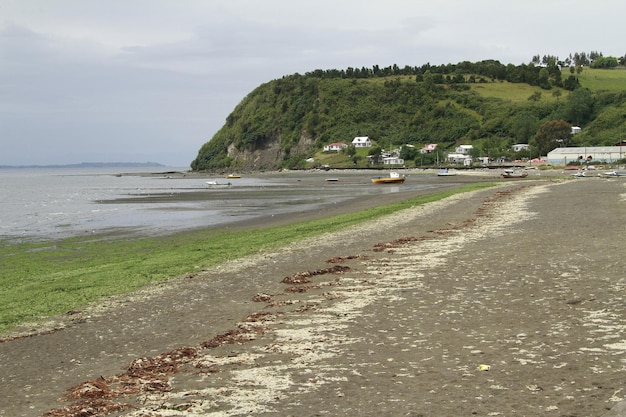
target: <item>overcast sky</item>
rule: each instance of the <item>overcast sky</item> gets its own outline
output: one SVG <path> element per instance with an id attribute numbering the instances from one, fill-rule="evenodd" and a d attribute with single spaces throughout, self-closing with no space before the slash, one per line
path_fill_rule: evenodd
<path id="1" fill-rule="evenodd" d="M 571 53 L 597 51 L 609 57 L 626 55 L 625 1 L 621 0 L 572 1 L 550 0 L 528 0 L 512 2 L 501 0 L 389 0 L 383 1 L 331 0 L 0 0 L 0 165 L 62 164 L 86 162 L 153 161 L 176 167 L 187 167 L 203 144 L 211 138 L 223 124 L 228 114 L 250 91 L 262 83 L 287 75 L 321 69 L 399 65 L 442 64 L 495 59 L 505 64 L 529 63 L 534 55 L 555 55 L 563 59 Z"/>

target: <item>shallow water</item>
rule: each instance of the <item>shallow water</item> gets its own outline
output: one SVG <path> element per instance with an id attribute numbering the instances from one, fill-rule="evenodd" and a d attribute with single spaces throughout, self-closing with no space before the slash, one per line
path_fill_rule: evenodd
<path id="1" fill-rule="evenodd" d="M 372 186 L 367 173 L 353 173 L 295 172 L 262 174 L 234 179 L 201 176 L 165 168 L 159 173 L 148 173 L 121 168 L 110 169 L 72 168 L 21 169 L 0 169 L 0 238 L 58 238 L 110 231 L 149 234 L 167 233 L 201 227 L 214 227 L 242 220 L 314 209 L 366 195 L 377 195 L 438 186 L 409 178 L 403 185 Z M 338 181 L 326 181 L 331 178 Z"/>

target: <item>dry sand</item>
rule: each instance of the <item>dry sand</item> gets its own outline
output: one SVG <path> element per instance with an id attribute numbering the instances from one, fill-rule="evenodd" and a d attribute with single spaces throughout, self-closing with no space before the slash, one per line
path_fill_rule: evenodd
<path id="1" fill-rule="evenodd" d="M 623 179 L 590 178 L 564 181 L 515 181 L 498 188 L 462 195 L 412 209 L 338 233 L 330 234 L 270 253 L 263 253 L 168 283 L 66 318 L 70 325 L 61 330 L 0 343 L 0 416 L 148 416 L 234 416 L 241 415 L 298 416 L 350 415 L 373 416 L 602 416 L 620 403 L 626 396 L 626 321 L 624 252 L 626 188 Z"/>

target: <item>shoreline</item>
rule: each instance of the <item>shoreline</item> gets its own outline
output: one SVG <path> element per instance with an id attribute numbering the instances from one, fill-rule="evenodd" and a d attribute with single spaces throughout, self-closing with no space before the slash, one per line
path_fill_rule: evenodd
<path id="1" fill-rule="evenodd" d="M 248 225 L 284 218 L 283 224 L 289 221 L 289 216 L 296 218 L 305 218 L 300 212 L 309 212 L 313 215 L 321 211 L 338 212 L 337 208 L 343 207 L 342 213 L 350 210 L 345 204 L 353 204 L 358 208 L 390 201 L 399 201 L 405 197 L 401 193 L 423 192 L 415 190 L 419 187 L 439 187 L 446 184 L 460 184 L 485 181 L 502 181 L 497 170 L 459 171 L 459 175 L 448 177 L 438 177 L 435 170 L 413 169 L 403 169 L 408 179 L 401 187 L 371 185 L 369 178 L 371 171 L 353 170 L 264 172 L 232 181 L 234 189 L 211 189 L 206 187 L 204 180 L 214 179 L 215 175 L 211 173 L 130 172 L 116 174 L 112 171 L 105 175 L 110 177 L 119 176 L 144 177 L 157 180 L 159 185 L 152 190 L 148 186 L 137 194 L 126 192 L 115 195 L 100 196 L 96 192 L 88 198 L 91 203 L 75 216 L 64 221 L 63 213 L 73 213 L 73 208 L 58 207 L 57 212 L 40 214 L 32 210 L 28 213 L 34 223 L 41 222 L 40 230 L 32 229 L 26 225 L 11 230 L 10 217 L 6 234 L 0 237 L 3 241 L 27 242 L 57 240 L 69 237 L 96 237 L 100 234 L 108 240 L 117 236 L 125 238 L 175 234 L 180 231 L 196 230 L 204 228 L 214 229 L 239 223 Z M 531 172 L 528 179 L 563 178 L 559 172 L 536 171 Z M 267 211 L 267 216 L 256 217 L 251 209 L 246 211 L 246 204 L 261 197 L 259 209 Z M 296 204 L 292 194 L 310 191 L 310 201 Z M 243 207 L 219 203 L 233 197 L 242 199 Z M 344 197 L 350 197 L 350 185 L 357 190 L 350 201 L 331 201 L 345 199 L 340 190 L 348 188 Z M 276 192 L 276 201 L 284 201 L 283 205 L 274 205 L 271 194 Z M 262 186 L 264 179 L 275 184 L 266 189 Z M 93 220 L 84 215 L 90 211 L 97 213 Z M 326 177 L 339 178 L 338 182 L 327 183 Z M 255 184 L 249 178 L 258 178 L 262 182 Z M 134 223 L 127 221 L 128 216 L 132 216 Z M 122 183 L 115 181 L 113 187 Z M 141 216 L 146 216 L 145 223 Z"/>
<path id="2" fill-rule="evenodd" d="M 161 227 L 152 224 L 120 225 L 91 226 L 88 221 L 83 227 L 58 225 L 59 232 L 54 232 L 51 236 L 36 234 L 18 234 L 14 232 L 0 237 L 1 242 L 47 242 L 60 241 L 67 238 L 80 238 L 113 240 L 117 237 L 125 239 L 172 235 L 206 229 L 254 227 L 255 224 L 284 224 L 338 214 L 343 214 L 369 207 L 397 202 L 415 196 L 435 192 L 428 187 L 432 186 L 444 189 L 462 184 L 485 181 L 489 182 L 497 178 L 489 176 L 460 176 L 440 179 L 431 174 L 413 173 L 413 184 L 407 187 L 377 186 L 369 183 L 369 178 L 362 172 L 332 172 L 332 176 L 339 175 L 340 183 L 325 183 L 326 171 L 314 172 L 277 172 L 258 174 L 260 179 L 270 178 L 274 181 L 285 181 L 285 188 L 275 184 L 271 190 L 259 185 L 241 187 L 233 180 L 237 189 L 229 190 L 199 188 L 195 190 L 184 189 L 178 192 L 145 191 L 139 196 L 122 195 L 104 200 L 95 200 L 93 210 L 100 211 L 101 205 L 122 204 L 122 209 L 146 205 L 149 211 L 164 210 L 163 217 L 176 218 L 179 214 L 184 220 Z M 231 215 L 225 209 L 208 205 L 195 206 L 206 201 L 227 200 L 234 198 L 254 199 L 263 194 L 278 193 L 276 201 L 289 201 L 291 193 L 299 193 L 311 188 L 311 203 L 304 203 L 295 210 L 279 210 L 276 215 L 269 207 L 261 207 L 268 213 L 261 215 L 244 212 Z M 338 200 L 337 191 L 351 185 L 365 190 Z M 219 219 L 213 223 L 209 217 L 187 218 L 186 214 L 190 211 L 201 213 L 206 210 L 208 217 L 215 209 Z M 146 173 L 142 172 L 127 175 L 162 178 L 163 174 Z M 168 178 L 167 181 L 175 191 L 178 178 Z M 198 174 L 198 180 L 215 178 L 209 174 Z M 414 188 L 416 184 L 426 186 L 424 190 Z M 324 201 L 325 193 L 329 193 L 328 201 Z M 263 204 L 268 204 L 269 199 L 265 198 Z M 180 178 L 190 179 L 182 174 Z M 130 210 L 130 215 L 137 216 Z"/>
<path id="3" fill-rule="evenodd" d="M 304 226 L 311 222 L 322 221 L 340 216 L 412 200 L 431 195 L 436 196 L 446 192 L 444 188 L 393 193 L 390 198 L 381 199 L 376 196 L 364 196 L 330 205 L 322 209 L 288 213 L 278 216 L 262 216 L 251 219 L 234 222 L 228 225 L 219 227 L 201 227 L 164 235 L 127 238 L 128 231 L 111 230 L 86 237 L 81 237 L 29 243 L 20 248 L 20 252 L 31 252 L 42 253 L 45 258 L 38 261 L 45 262 L 51 257 L 62 259 L 68 255 L 79 260 L 84 257 L 89 258 L 97 256 L 94 252 L 107 251 L 102 245 L 124 246 L 129 254 L 139 250 L 140 260 L 146 250 L 144 242 L 153 242 L 148 245 L 155 248 L 164 245 L 184 245 L 193 249 L 196 245 L 205 246 L 205 242 L 212 242 L 219 236 L 223 238 L 242 236 L 249 233 L 270 231 L 274 228 Z M 55 314 L 48 319 L 44 317 L 36 321 L 18 324 L 14 329 L 3 332 L 0 343 L 19 338 L 28 337 L 35 333 L 44 333 L 67 327 L 68 318 L 59 317 Z M 98 301 L 92 301 L 85 307 L 77 305 L 68 305 L 67 310 L 76 313 L 82 310 L 91 310 L 90 304 L 98 305 Z M 198 267 L 193 267 L 193 262 L 188 260 L 184 275 L 194 275 L 198 273 Z M 172 273 L 167 281 L 157 280 L 143 284 L 149 287 L 158 286 L 180 274 Z M 98 272 L 89 268 L 81 262 L 77 267 L 81 270 Z M 13 268 L 30 269 L 26 263 L 18 263 Z M 222 260 L 214 262 L 211 254 L 207 254 L 211 265 L 226 262 Z M 45 269 L 44 274 L 51 273 L 55 275 L 63 271 Z M 18 253 L 10 253 L 11 245 L 9 244 L 6 256 L 15 257 Z M 244 256 L 232 248 L 235 259 Z M 67 279 L 57 285 L 76 286 L 73 282 L 64 283 Z M 313 231 L 314 235 L 320 235 L 324 232 L 320 229 Z M 453 190 L 459 188 L 459 184 L 452 184 L 449 189 Z M 118 294 L 104 297 L 105 304 L 107 297 L 119 298 Z M 75 321 L 79 317 L 70 317 L 69 322 Z M 106 264 L 111 263 L 104 258 L 100 261 Z M 149 250 L 149 256 L 158 256 Z M 125 290 L 121 297 L 130 292 Z M 282 239 L 279 230 L 277 238 Z M 31 275 L 37 276 L 34 270 Z M 209 247 L 217 243 L 209 243 Z M 306 233 L 303 228 L 300 233 Z M 259 249 L 265 252 L 269 249 Z M 135 273 L 144 273 L 139 270 Z M 101 278 L 106 279 L 106 275 Z"/>
<path id="4" fill-rule="evenodd" d="M 619 332 L 602 330 L 604 325 L 619 330 L 626 320 L 623 302 L 623 272 L 619 245 L 607 245 L 623 232 L 623 181 L 587 179 L 554 183 L 518 182 L 453 197 L 275 251 L 252 256 L 161 286 L 148 297 L 127 298 L 98 315 L 56 333 L 0 344 L 0 365 L 8 372 L 3 376 L 0 409 L 17 416 L 29 407 L 40 412 L 71 406 L 79 400 L 56 401 L 66 389 L 102 375 L 106 389 L 116 390 L 128 364 L 155 363 L 150 358 L 177 362 L 176 372 L 150 370 L 146 380 L 165 382 L 164 389 L 104 398 L 111 404 L 131 403 L 148 413 L 174 406 L 180 416 L 212 412 L 228 415 L 253 412 L 270 415 L 323 414 L 444 416 L 474 414 L 542 416 L 551 413 L 599 416 L 622 399 Z M 334 265 L 349 267 L 341 272 L 323 272 Z M 594 313 L 603 311 L 602 322 L 594 321 Z M 491 366 L 487 372 L 477 370 L 480 363 Z M 298 276 L 310 281 L 297 283 Z"/>

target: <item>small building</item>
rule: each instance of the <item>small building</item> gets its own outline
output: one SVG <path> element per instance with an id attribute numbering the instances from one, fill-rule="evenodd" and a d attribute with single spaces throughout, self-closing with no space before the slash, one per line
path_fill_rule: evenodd
<path id="1" fill-rule="evenodd" d="M 386 165 L 404 165 L 405 160 L 397 156 L 390 156 L 388 157 L 384 157 L 383 160 L 383 164 Z"/>
<path id="2" fill-rule="evenodd" d="M 464 155 L 468 155 L 473 148 L 473 145 L 459 145 L 455 150 L 456 153 L 459 154 Z"/>
<path id="3" fill-rule="evenodd" d="M 348 145 L 344 142 L 335 142 L 324 146 L 324 151 L 326 152 L 333 151 L 338 152 L 348 147 Z"/>
<path id="4" fill-rule="evenodd" d="M 607 163 L 612 163 L 624 158 L 626 158 L 626 148 L 621 146 L 602 146 L 600 147 L 566 147 L 556 148 L 549 152 L 547 156 L 547 162 L 554 165 L 562 165 L 564 166 L 572 162 L 579 162 L 581 163 L 589 161 Z"/>
<path id="5" fill-rule="evenodd" d="M 355 137 L 352 142 L 352 145 L 356 148 L 367 148 L 372 147 L 372 143 L 368 136 L 362 136 L 360 137 Z"/>
<path id="6" fill-rule="evenodd" d="M 571 129 L 571 134 L 574 135 L 580 133 L 581 133 L 582 129 L 580 127 L 576 126 L 572 126 Z"/>
<path id="7" fill-rule="evenodd" d="M 437 146 L 437 144 L 426 144 L 420 151 L 420 153 L 424 154 L 427 153 L 432 153 L 436 150 Z"/>
<path id="8" fill-rule="evenodd" d="M 530 145 L 528 144 L 514 144 L 512 148 L 514 152 L 519 152 L 523 150 L 528 150 L 530 149 Z"/>
<path id="9" fill-rule="evenodd" d="M 472 158 L 468 155 L 459 153 L 451 153 L 446 156 L 446 160 L 448 163 L 457 164 L 462 164 L 466 166 L 471 165 Z"/>

